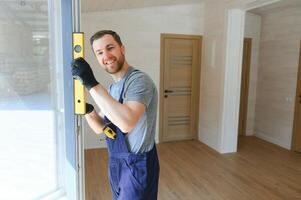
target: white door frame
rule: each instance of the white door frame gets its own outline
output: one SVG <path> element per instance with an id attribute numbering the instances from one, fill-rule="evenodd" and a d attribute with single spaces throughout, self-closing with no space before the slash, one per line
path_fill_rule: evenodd
<path id="1" fill-rule="evenodd" d="M 280 1 L 281 0 L 257 0 L 247 4 L 241 9 L 229 9 L 227 19 L 227 30 L 226 43 L 225 78 L 224 91 L 223 106 L 221 126 L 221 153 L 237 152 L 238 125 L 239 119 L 240 92 L 241 82 L 242 60 L 245 16 L 246 11 L 256 8 L 260 7 Z"/>
<path id="2" fill-rule="evenodd" d="M 60 13 L 61 17 L 61 35 L 60 39 L 62 43 L 62 52 L 64 84 L 63 92 L 64 96 L 64 120 L 66 124 L 64 137 L 66 142 L 65 153 L 66 153 L 66 157 L 64 165 L 65 169 L 66 177 L 63 181 L 63 186 L 65 190 L 66 199 L 75 200 L 85 200 L 84 173 L 84 159 L 83 138 L 81 120 L 81 116 L 75 116 L 74 105 L 74 91 L 73 80 L 70 68 L 70 64 L 72 60 L 73 47 L 72 42 L 72 35 L 76 25 L 79 29 L 80 17 L 80 0 L 69 0 L 57 1 L 51 0 L 57 3 L 60 3 L 61 7 Z"/>
<path id="3" fill-rule="evenodd" d="M 75 113 L 75 128 L 76 142 L 75 146 L 76 150 L 75 155 L 76 153 L 76 166 L 77 174 L 76 172 L 77 196 L 77 200 L 85 200 L 85 184 L 84 179 L 85 181 L 84 166 L 84 148 L 83 125 L 83 116 Z M 72 15 L 73 33 L 82 31 L 81 30 L 81 0 L 72 0 Z M 75 94 L 73 93 L 72 97 L 74 98 Z M 75 101 L 73 98 L 73 105 Z M 73 88 L 74 86 L 74 81 L 73 83 Z M 72 48 L 72 52 L 74 51 Z"/>

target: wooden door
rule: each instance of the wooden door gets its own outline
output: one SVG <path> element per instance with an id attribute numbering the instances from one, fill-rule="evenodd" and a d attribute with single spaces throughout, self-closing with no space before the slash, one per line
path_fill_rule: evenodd
<path id="1" fill-rule="evenodd" d="M 298 73 L 297 86 L 295 102 L 295 115 L 294 120 L 293 135 L 292 148 L 293 150 L 301 153 L 301 43 L 300 41 L 299 59 L 299 66 Z"/>
<path id="2" fill-rule="evenodd" d="M 200 74 L 201 52 L 201 36 L 161 34 L 161 66 L 160 105 L 160 141 L 165 141 L 184 140 L 196 138 L 198 129 L 198 114 Z"/>
<path id="3" fill-rule="evenodd" d="M 251 53 L 251 49 L 252 39 L 250 38 L 246 38 L 244 39 L 243 52 L 242 67 L 241 86 L 240 104 L 239 119 L 238 134 L 241 135 L 246 135 L 247 114 L 248 103 L 249 85 L 249 79 L 250 65 Z"/>

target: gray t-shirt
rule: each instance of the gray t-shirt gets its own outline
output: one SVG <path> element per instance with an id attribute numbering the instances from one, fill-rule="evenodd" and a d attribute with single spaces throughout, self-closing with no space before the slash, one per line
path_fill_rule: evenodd
<path id="1" fill-rule="evenodd" d="M 109 93 L 114 99 L 118 101 L 120 96 L 121 91 L 125 80 L 126 80 L 123 95 L 123 101 L 136 101 L 141 103 L 145 105 L 145 111 L 139 120 L 137 124 L 129 133 L 125 135 L 126 142 L 130 151 L 133 153 L 141 153 L 149 151 L 153 148 L 155 140 L 156 124 L 157 113 L 158 95 L 156 87 L 153 81 L 148 75 L 143 72 L 139 71 L 134 71 L 135 69 L 130 66 L 128 70 L 122 79 L 118 81 L 113 83 L 109 88 Z"/>

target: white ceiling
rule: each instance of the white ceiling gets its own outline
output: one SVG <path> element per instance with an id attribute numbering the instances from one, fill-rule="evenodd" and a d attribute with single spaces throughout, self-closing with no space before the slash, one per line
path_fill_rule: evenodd
<path id="1" fill-rule="evenodd" d="M 6 21 L 17 24 L 21 24 L 26 26 L 30 26 L 34 31 L 39 32 L 48 32 L 48 0 L 0 0 L 0 21 Z M 205 0 L 81 0 L 81 8 L 82 12 L 90 12 L 111 10 L 136 8 L 169 5 L 184 4 L 199 3 Z M 269 12 L 276 12 L 277 10 L 284 9 L 290 7 L 294 7 L 301 6 L 301 0 L 282 0 L 282 1 L 271 4 L 263 7 L 250 10 L 250 12 L 258 14 Z"/>
<path id="2" fill-rule="evenodd" d="M 20 24 L 31 27 L 35 31 L 43 32 L 48 31 L 48 0 L 0 0 L 0 21 L 4 21 L 16 24 Z M 81 8 L 82 12 L 90 12 L 110 10 L 123 9 L 135 8 L 155 6 L 166 5 L 184 4 L 193 3 L 199 3 L 205 0 L 81 0 Z"/>
<path id="3" fill-rule="evenodd" d="M 170 5 L 182 4 L 199 3 L 205 1 L 203 0 L 81 0 L 81 8 L 82 12 L 92 12 L 101 11 L 112 10 L 121 9 L 138 8 L 155 6 Z"/>
<path id="4" fill-rule="evenodd" d="M 252 12 L 252 13 L 260 15 L 271 12 L 276 12 L 283 9 L 294 7 L 301 7 L 301 0 L 283 0 L 278 2 L 277 2 L 258 8 L 256 8 L 249 11 Z"/>

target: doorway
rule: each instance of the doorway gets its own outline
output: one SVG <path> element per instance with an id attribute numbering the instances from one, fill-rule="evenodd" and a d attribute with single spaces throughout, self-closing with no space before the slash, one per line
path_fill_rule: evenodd
<path id="1" fill-rule="evenodd" d="M 266 77 L 261 76 L 261 80 L 271 82 L 265 85 L 265 91 L 260 91 L 260 95 L 256 91 L 256 110 L 255 123 L 258 122 L 255 132 L 257 136 L 272 143 L 279 145 L 287 149 L 291 149 L 291 144 L 293 113 L 291 113 L 293 106 L 290 105 L 295 96 L 295 94 L 289 92 L 291 88 L 295 87 L 295 83 L 291 84 L 296 78 L 290 71 L 296 66 L 294 62 L 298 59 L 287 59 L 289 63 L 284 65 L 276 71 L 271 67 L 274 65 L 264 68 L 265 72 L 269 71 L 280 75 L 287 74 L 291 77 L 289 81 L 270 77 L 271 73 Z M 226 74 L 231 74 L 231 72 L 239 70 L 239 60 L 240 56 L 232 56 L 231 52 L 237 55 L 242 54 L 242 41 L 237 40 L 237 37 L 243 39 L 244 35 L 241 31 L 244 27 L 240 20 L 244 19 L 247 11 L 257 9 L 257 11 L 266 12 L 269 5 L 271 9 L 277 9 L 277 12 L 287 10 L 288 7 L 299 9 L 300 2 L 278 1 L 280 2 L 267 1 L 265 2 L 259 1 L 255 3 L 247 5 L 245 9 L 233 9 L 229 11 L 228 31 L 227 46 L 228 46 L 226 60 L 230 60 L 226 64 Z M 238 104 L 236 108 L 233 106 L 228 105 L 224 110 L 231 112 L 231 111 L 237 110 L 237 116 L 233 114 L 232 117 L 224 114 L 222 121 L 226 128 L 230 124 L 234 125 L 229 129 L 225 129 L 222 134 L 222 144 L 226 144 L 225 149 L 229 149 L 231 150 L 226 152 L 233 152 L 237 151 L 236 141 L 238 133 L 239 111 Z M 267 41 L 263 44 L 267 44 L 268 49 L 274 50 L 277 45 L 277 54 L 275 64 L 283 63 L 286 59 L 279 60 L 280 56 L 290 55 L 285 51 L 283 49 L 281 54 L 281 46 L 286 47 L 291 44 L 295 51 L 297 37 L 289 37 L 288 40 L 280 37 L 274 37 L 278 42 Z M 277 86 L 280 90 L 288 89 L 282 93 L 273 91 L 268 91 L 267 86 Z M 226 88 L 235 88 L 235 84 L 230 78 L 224 83 L 229 86 Z M 224 101 L 231 99 L 234 93 L 226 92 Z M 278 109 L 274 109 L 279 102 L 286 107 L 282 110 Z M 287 33 L 280 33 L 286 37 L 290 31 L 285 28 L 279 31 L 287 30 Z M 241 80 L 240 74 L 233 77 L 233 73 L 232 72 L 232 78 Z M 271 119 L 268 123 L 264 123 L 262 119 Z M 291 24 L 289 23 L 284 23 L 285 19 L 281 18 L 282 24 Z M 277 93 L 277 97 L 272 98 L 271 92 L 275 95 Z M 266 103 L 269 102 L 268 106 L 264 107 L 264 103 Z M 260 120 L 258 112 L 261 111 L 261 118 Z M 237 91 L 235 96 L 240 97 L 237 90 Z M 266 51 L 265 56 L 270 54 L 266 54 L 272 51 Z M 230 33 L 239 33 L 238 36 Z M 278 83 L 281 80 L 286 84 Z M 258 106 L 258 101 L 261 107 L 260 109 Z M 298 39 L 298 49 L 299 47 L 299 37 Z M 281 123 L 282 128 L 278 128 Z M 268 59 L 269 62 L 274 59 Z M 260 101 L 257 98 L 262 97 Z M 261 108 L 265 108 L 262 112 Z M 274 119 L 277 115 L 278 119 Z M 237 123 L 237 127 L 233 126 Z M 231 137 L 231 141 L 227 140 Z M 259 128 L 263 131 L 258 131 Z M 288 67 L 290 64 L 292 68 Z M 267 129 L 269 132 L 266 134 Z M 284 66 L 288 66 L 285 69 Z M 276 84 L 272 82 L 278 82 Z M 259 72 L 257 73 L 263 75 Z M 270 102 L 271 99 L 273 103 Z"/>
<path id="2" fill-rule="evenodd" d="M 202 40 L 201 36 L 184 35 L 174 34 L 161 34 L 161 58 L 160 81 L 161 85 L 160 90 L 160 141 L 166 142 L 167 141 L 195 139 L 197 135 L 198 113 L 200 76 L 201 50 L 201 44 Z"/>
<path id="3" fill-rule="evenodd" d="M 299 60 L 298 74 L 297 85 L 295 101 L 295 107 L 294 122 L 293 131 L 292 150 L 301 153 L 301 43 L 300 41 Z"/>
<path id="4" fill-rule="evenodd" d="M 252 38 L 244 38 L 243 51 L 242 69 L 241 88 L 240 102 L 239 121 L 238 134 L 239 136 L 243 136 L 247 135 L 246 132 L 247 117 L 248 101 L 249 87 L 250 67 L 251 54 L 252 44 Z"/>

